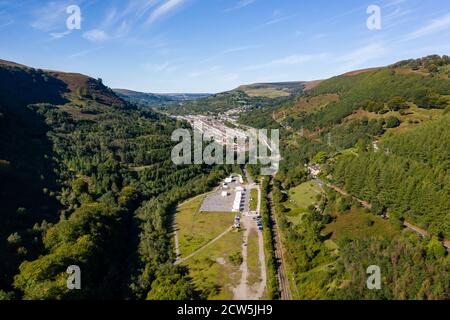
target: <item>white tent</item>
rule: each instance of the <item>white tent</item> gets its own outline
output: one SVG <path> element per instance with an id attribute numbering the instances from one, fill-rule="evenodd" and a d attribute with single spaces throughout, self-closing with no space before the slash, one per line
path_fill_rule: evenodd
<path id="1" fill-rule="evenodd" d="M 233 212 L 239 212 L 240 210 L 242 195 L 242 193 L 241 192 L 237 192 L 236 195 L 233 205 L 232 213 Z"/>

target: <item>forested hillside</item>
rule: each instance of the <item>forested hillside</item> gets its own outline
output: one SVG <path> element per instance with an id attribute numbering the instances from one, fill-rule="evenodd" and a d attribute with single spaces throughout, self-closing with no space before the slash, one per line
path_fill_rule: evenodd
<path id="1" fill-rule="evenodd" d="M 172 131 L 183 124 L 151 112 L 139 111 L 119 98 L 99 81 L 79 75 L 43 71 L 21 66 L 2 63 L 0 67 L 0 200 L 2 204 L 0 235 L 0 289 L 1 297 L 35 299 L 119 298 L 144 299 L 150 293 L 152 298 L 188 299 L 201 296 L 193 288 L 183 270 L 174 267 L 170 239 L 172 210 L 175 204 L 193 195 L 207 191 L 227 172 L 225 167 L 188 166 L 184 167 L 173 165 L 170 159 Z M 65 283 L 67 267 L 73 263 L 82 268 L 84 291 L 69 291 Z"/>
<path id="2" fill-rule="evenodd" d="M 429 122 L 408 132 L 392 135 L 382 141 L 379 151 L 363 152 L 357 157 L 351 155 L 340 158 L 337 162 L 333 174 L 334 178 L 338 181 L 342 181 L 344 188 L 353 194 L 372 203 L 374 211 L 379 214 L 386 213 L 394 219 L 406 219 L 439 236 L 450 238 L 450 168 L 449 164 L 450 156 L 450 113 L 437 120 Z"/>
<path id="3" fill-rule="evenodd" d="M 322 81 L 295 101 L 278 106 L 266 106 L 241 114 L 240 123 L 261 128 L 281 128 L 281 146 L 283 158 L 279 175 L 287 185 L 291 185 L 307 163 L 320 163 L 327 172 L 335 175 L 334 179 L 363 199 L 373 200 L 377 212 L 383 212 L 392 207 L 393 215 L 399 217 L 417 217 L 417 222 L 423 226 L 433 225 L 430 230 L 440 234 L 449 227 L 436 228 L 435 223 L 442 226 L 444 217 L 448 212 L 448 167 L 450 136 L 448 130 L 450 94 L 450 57 L 431 56 L 420 59 L 403 61 L 388 67 L 364 70 L 347 74 Z M 395 181 L 407 182 L 411 179 L 418 183 L 411 182 L 409 197 L 414 197 L 413 193 L 422 195 L 418 198 L 423 200 L 427 193 L 429 210 L 441 213 L 436 215 L 424 209 L 426 204 L 413 201 L 398 212 L 397 198 L 406 186 Z M 384 180 L 389 186 L 381 184 L 379 174 L 384 171 L 377 163 L 393 170 Z M 360 171 L 348 165 L 358 163 Z M 352 186 L 351 179 L 360 181 Z M 411 199 L 402 198 L 407 204 Z M 375 198 L 383 199 L 380 204 Z"/>
<path id="4" fill-rule="evenodd" d="M 144 108 L 152 107 L 155 108 L 160 108 L 165 105 L 170 104 L 177 102 L 189 101 L 198 99 L 203 98 L 209 96 L 209 94 L 159 94 L 138 92 L 130 90 L 122 89 L 114 89 L 114 91 L 118 96 L 126 101 L 130 102 Z"/>
<path id="5" fill-rule="evenodd" d="M 291 88 L 287 91 L 280 94 L 278 89 L 273 93 L 274 89 L 248 87 L 241 87 L 237 89 L 201 98 L 191 101 L 178 102 L 162 106 L 162 110 L 171 114 L 179 115 L 196 114 L 209 114 L 213 115 L 235 109 L 259 109 L 270 106 L 279 107 L 285 103 L 293 100 L 301 92 L 302 87 L 298 85 L 300 87 L 295 90 Z"/>
<path id="6" fill-rule="evenodd" d="M 387 67 L 357 71 L 322 81 L 292 102 L 279 106 L 267 106 L 241 114 L 240 123 L 261 128 L 280 128 L 282 161 L 275 181 L 274 198 L 285 246 L 288 271 L 292 278 L 290 287 L 296 299 L 448 299 L 450 294 L 448 265 L 449 257 L 441 241 L 450 238 L 450 130 L 450 57 L 429 56 L 421 59 L 403 61 Z M 382 290 L 367 290 L 365 282 L 367 278 L 366 269 L 370 264 L 380 266 L 382 273 Z M 310 183 L 305 165 L 318 165 L 321 171 L 317 179 Z M 429 237 L 423 237 L 404 227 L 404 221 L 428 232 Z M 308 195 L 317 188 L 321 189 L 317 198 Z M 297 207 L 297 201 L 306 202 L 306 207 Z M 339 192 L 324 185 L 333 185 Z"/>

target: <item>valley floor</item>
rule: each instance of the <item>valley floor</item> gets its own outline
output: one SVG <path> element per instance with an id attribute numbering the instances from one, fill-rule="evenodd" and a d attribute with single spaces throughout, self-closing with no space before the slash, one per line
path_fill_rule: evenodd
<path id="1" fill-rule="evenodd" d="M 174 226 L 174 240 L 177 257 L 175 264 L 187 267 L 195 285 L 208 299 L 215 300 L 229 299 L 240 300 L 259 300 L 265 297 L 267 280 L 264 243 L 262 232 L 258 228 L 253 216 L 247 210 L 239 215 L 240 228 L 235 228 L 235 215 L 231 209 L 227 212 L 208 212 L 200 211 L 209 195 L 213 197 L 215 193 L 221 193 L 219 188 L 214 191 L 191 199 L 178 206 Z M 242 184 L 247 197 L 258 194 L 256 212 L 260 211 L 261 192 L 258 185 Z M 248 210 L 248 203 L 251 199 L 247 199 L 247 204 L 243 207 Z"/>

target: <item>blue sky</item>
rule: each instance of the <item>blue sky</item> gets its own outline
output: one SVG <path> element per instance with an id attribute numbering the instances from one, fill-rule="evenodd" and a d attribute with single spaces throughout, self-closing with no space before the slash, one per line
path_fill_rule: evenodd
<path id="1" fill-rule="evenodd" d="M 271 0 L 64 0 L 0 0 L 0 58 L 46 69 L 80 72 L 101 79 L 112 88 L 125 88 L 148 92 L 221 92 L 247 83 L 321 79 L 356 69 L 389 64 L 403 59 L 419 57 L 429 54 L 450 54 L 450 1 L 446 0 Z M 80 6 L 82 18 L 80 30 L 67 30 L 67 7 L 74 4 Z M 381 7 L 381 30 L 369 30 L 366 23 L 369 16 L 366 11 L 370 4 Z"/>

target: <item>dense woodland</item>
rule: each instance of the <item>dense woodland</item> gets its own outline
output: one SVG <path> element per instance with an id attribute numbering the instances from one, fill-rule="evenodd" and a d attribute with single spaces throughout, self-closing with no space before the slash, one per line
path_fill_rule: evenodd
<path id="1" fill-rule="evenodd" d="M 235 90 L 229 91 L 190 101 L 186 101 L 169 104 L 156 108 L 158 110 L 178 115 L 195 114 L 216 114 L 228 111 L 232 109 L 241 108 L 247 109 L 248 108 L 252 108 L 259 109 L 263 107 L 274 107 L 279 106 L 287 102 L 292 100 L 295 96 L 289 96 L 274 98 L 270 98 L 262 96 L 249 96 L 243 91 L 237 89 Z"/>
<path id="2" fill-rule="evenodd" d="M 329 189 L 323 196 L 322 194 L 319 207 L 311 207 L 303 213 L 300 222 L 294 225 L 285 216 L 290 213 L 286 206 L 286 199 L 281 183 L 276 181 L 274 191 L 275 208 L 277 212 L 287 253 L 286 259 L 294 275 L 295 283 L 291 290 L 297 294 L 299 299 L 319 299 L 356 300 L 363 299 L 406 300 L 438 299 L 445 300 L 450 298 L 450 288 L 449 257 L 438 238 L 423 239 L 411 231 L 398 231 L 393 235 L 379 234 L 371 234 L 371 229 L 374 222 L 371 218 L 366 218 L 366 230 L 352 233 L 338 240 L 338 253 L 326 245 L 326 241 L 331 235 L 325 232 L 327 225 L 333 222 L 338 214 L 345 214 L 359 205 Z M 381 290 L 367 290 L 366 283 L 367 277 L 366 268 L 371 265 L 378 265 L 382 271 Z"/>
<path id="3" fill-rule="evenodd" d="M 174 166 L 169 158 L 173 143 L 169 137 L 174 129 L 186 125 L 148 111 L 140 111 L 126 103 L 108 105 L 105 100 L 121 101 L 108 89 L 95 86 L 96 100 L 92 98 L 90 80 L 74 92 L 69 88 L 73 85 L 65 74 L 58 75 L 68 81 L 62 83 L 51 75 L 31 69 L 14 66 L 1 66 L 0 70 L 8 75 L 1 79 L 2 86 L 12 86 L 16 80 L 26 86 L 37 77 L 48 77 L 42 84 L 44 90 L 54 93 L 55 99 L 32 94 L 24 97 L 23 103 L 11 103 L 12 97 L 3 94 L 1 101 L 0 125 L 0 190 L 2 222 L 0 233 L 0 253 L 2 260 L 0 267 L 0 289 L 2 298 L 46 299 L 116 298 L 139 299 L 190 299 L 203 297 L 193 287 L 184 270 L 174 267 L 170 240 L 172 212 L 177 203 L 194 195 L 208 191 L 226 174 L 229 168 L 200 166 Z M 84 290 L 69 291 L 65 283 L 67 267 L 73 263 L 82 268 Z M 59 83 L 57 91 L 45 84 L 49 83 Z M 54 104 L 67 102 L 63 106 Z"/>
<path id="4" fill-rule="evenodd" d="M 450 238 L 450 177 L 449 170 L 450 130 L 450 117 L 447 115 L 438 120 L 430 122 L 418 128 L 405 133 L 392 136 L 383 141 L 380 150 L 364 152 L 357 157 L 351 155 L 340 158 L 334 167 L 333 176 L 337 181 L 341 181 L 346 190 L 359 197 L 372 203 L 374 212 L 378 214 L 387 214 L 394 219 L 406 219 L 414 223 L 440 237 Z"/>

